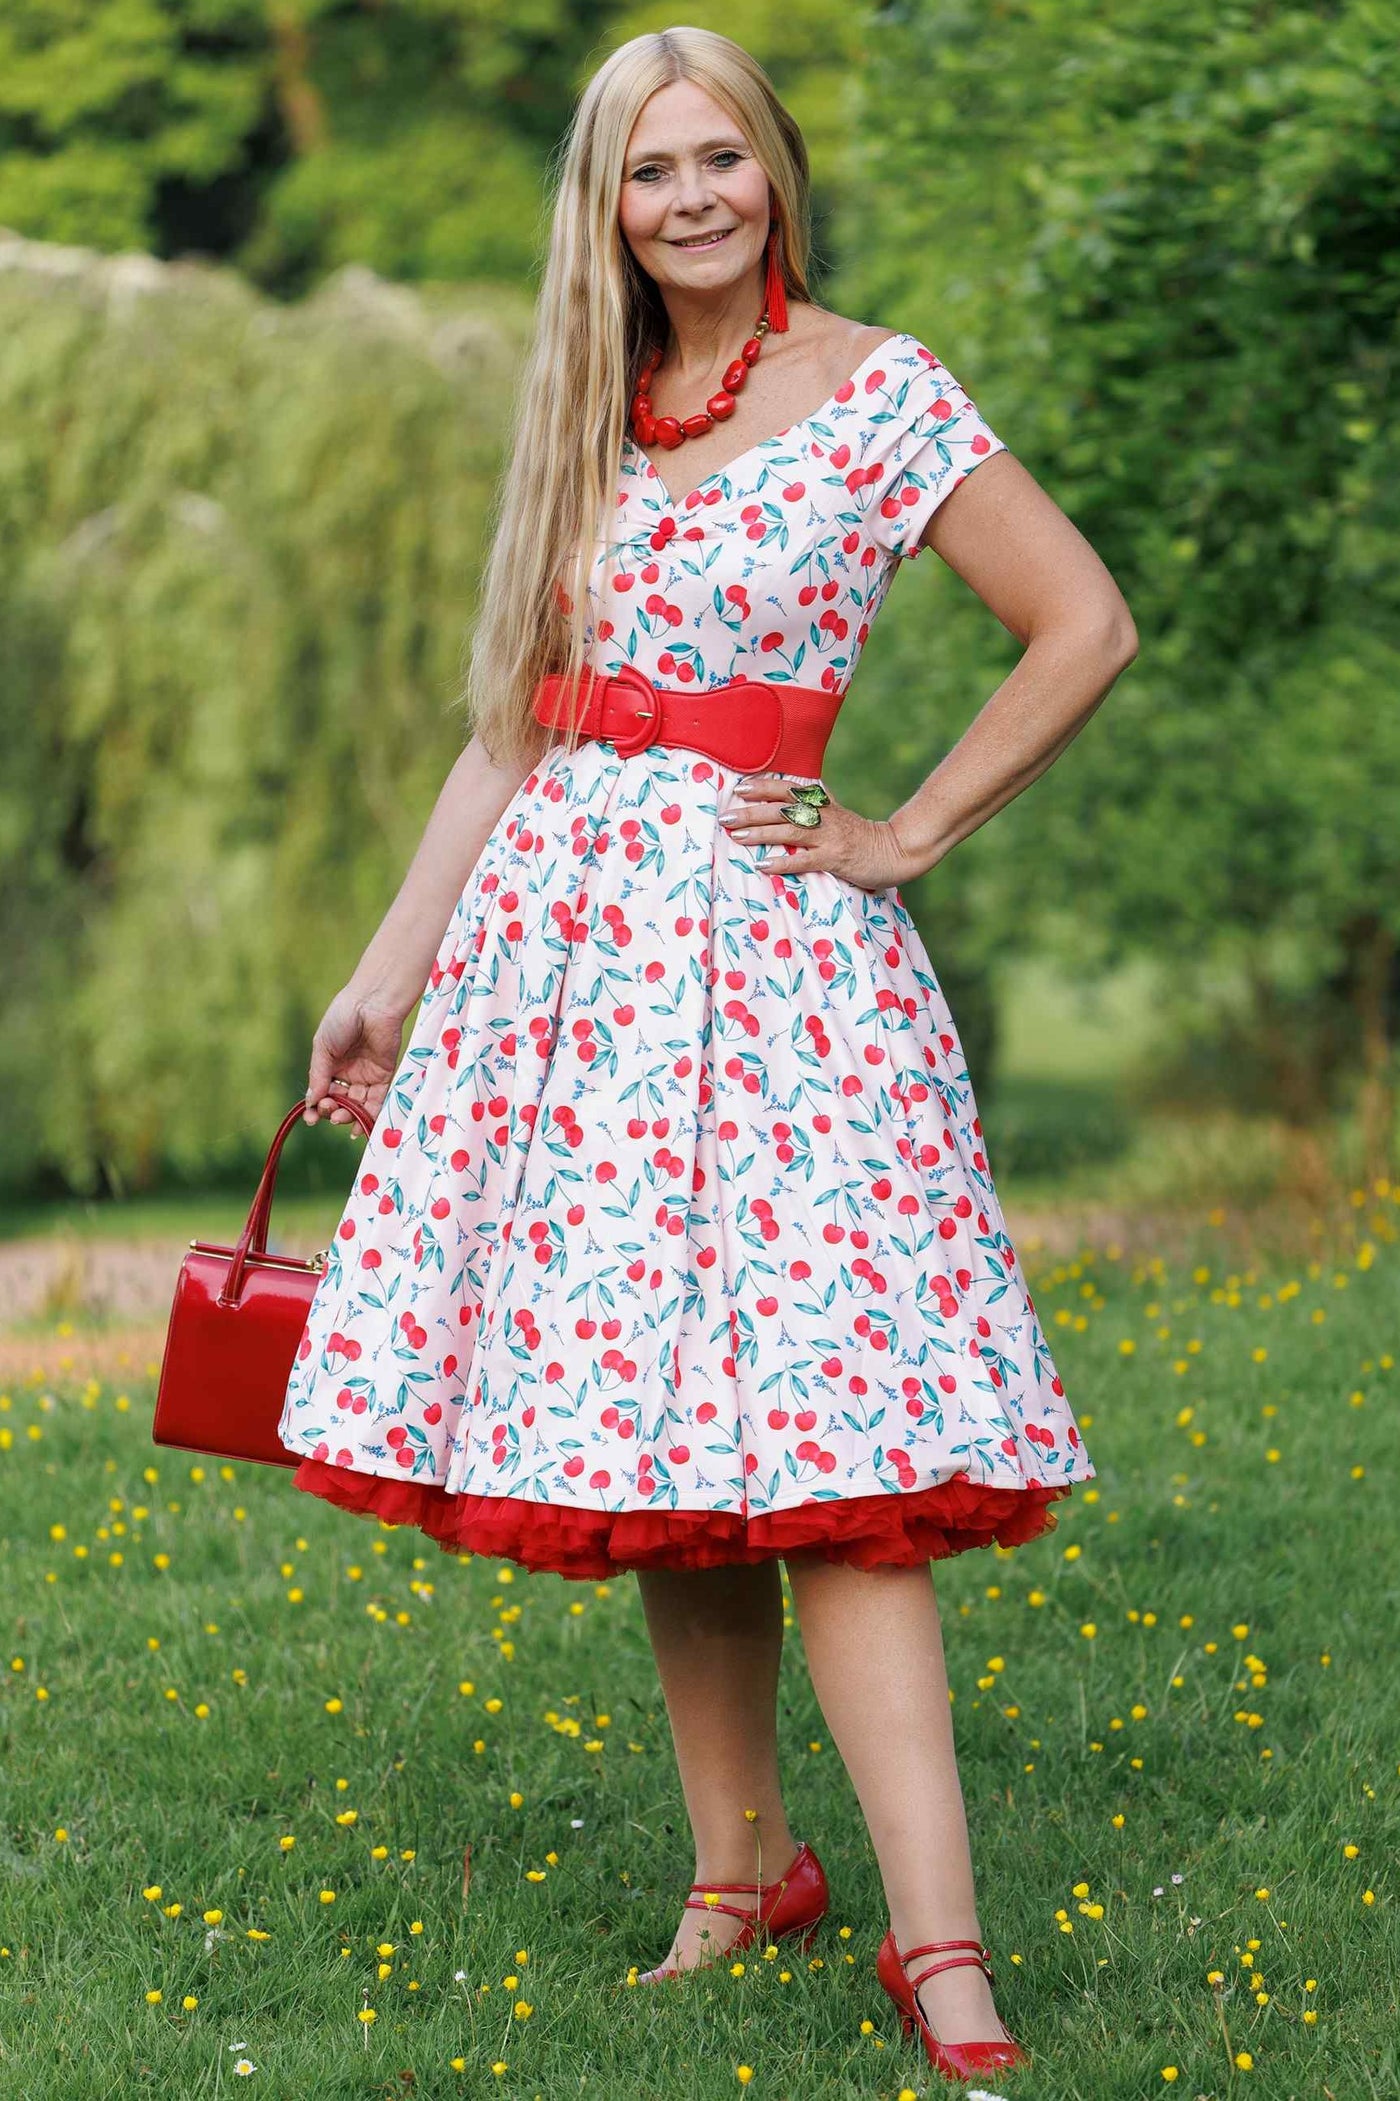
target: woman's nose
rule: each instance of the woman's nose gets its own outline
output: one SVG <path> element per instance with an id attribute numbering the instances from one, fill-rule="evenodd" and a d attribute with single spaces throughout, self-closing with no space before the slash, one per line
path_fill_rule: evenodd
<path id="1" fill-rule="evenodd" d="M 677 182 L 678 202 L 697 218 L 712 209 L 715 203 L 715 194 L 702 169 L 697 169 L 688 174 L 683 168 L 678 171 Z"/>

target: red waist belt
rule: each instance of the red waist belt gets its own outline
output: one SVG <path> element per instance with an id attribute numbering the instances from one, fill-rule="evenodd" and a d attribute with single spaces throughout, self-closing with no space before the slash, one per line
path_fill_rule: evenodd
<path id="1" fill-rule="evenodd" d="M 819 777 L 824 751 L 843 696 L 817 689 L 738 678 L 704 691 L 659 688 L 633 667 L 625 666 L 613 675 L 600 675 L 585 666 L 579 682 L 583 698 L 577 712 L 580 734 L 613 742 L 621 756 L 632 756 L 655 743 L 686 746 L 738 771 L 772 770 Z M 550 674 L 540 680 L 533 698 L 534 717 L 548 727 L 565 728 L 576 707 L 564 675 Z"/>

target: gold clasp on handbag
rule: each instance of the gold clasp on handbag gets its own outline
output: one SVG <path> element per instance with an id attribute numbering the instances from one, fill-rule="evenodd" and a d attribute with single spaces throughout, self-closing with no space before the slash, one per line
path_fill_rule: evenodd
<path id="1" fill-rule="evenodd" d="M 296 1270 L 314 1270 L 323 1274 L 327 1271 L 331 1249 L 327 1247 L 304 1259 L 270 1255 L 265 1250 L 250 1254 L 249 1260 L 259 1266 Z M 191 1239 L 189 1245 L 190 1249 L 225 1256 L 231 1255 L 233 1251 L 224 1247 Z"/>

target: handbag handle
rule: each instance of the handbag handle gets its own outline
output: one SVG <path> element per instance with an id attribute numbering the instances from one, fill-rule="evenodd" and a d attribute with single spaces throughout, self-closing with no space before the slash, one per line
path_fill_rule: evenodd
<path id="1" fill-rule="evenodd" d="M 218 1298 L 218 1304 L 225 1307 L 236 1306 L 241 1294 L 245 1269 L 250 1255 L 265 1254 L 271 1209 L 282 1147 L 294 1123 L 305 1114 L 306 1103 L 303 1096 L 295 1102 L 284 1118 L 271 1143 L 261 1177 L 252 1201 L 243 1231 L 237 1244 Z M 339 1104 L 355 1118 L 367 1138 L 374 1128 L 375 1118 L 360 1103 L 347 1099 Z"/>

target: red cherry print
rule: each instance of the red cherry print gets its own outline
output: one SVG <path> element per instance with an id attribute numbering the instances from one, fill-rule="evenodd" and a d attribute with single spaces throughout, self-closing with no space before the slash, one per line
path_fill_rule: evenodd
<path id="1" fill-rule="evenodd" d="M 712 859 L 722 789 L 746 770 L 661 739 L 635 758 L 587 747 L 533 765 L 480 858 L 430 973 L 414 1046 L 390 1092 L 378 1173 L 359 1174 L 332 1243 L 345 1275 L 298 1340 L 293 1399 L 324 1462 L 330 1421 L 344 1426 L 335 1464 L 364 1484 L 414 1473 L 450 1507 L 423 1441 L 446 1424 L 449 1395 L 496 1412 L 462 1441 L 463 1498 L 497 1497 L 486 1552 L 553 1542 L 529 1515 L 531 1491 L 565 1513 L 581 1554 L 596 1540 L 600 1577 L 618 1515 L 713 1500 L 726 1542 L 736 1533 L 722 1484 L 739 1482 L 749 1517 L 762 1517 L 800 1467 L 813 1538 L 840 1535 L 845 1499 L 881 1490 L 882 1507 L 971 1516 L 980 1485 L 963 1467 L 939 1489 L 923 1441 L 947 1412 L 967 1453 L 990 1454 L 1037 1486 L 1060 1482 L 1057 1454 L 1091 1475 L 997 1206 L 977 1118 L 961 1119 L 962 1053 L 897 890 L 832 915 L 824 890 L 783 875 L 769 852 Z M 902 336 L 845 381 L 825 410 L 832 428 L 787 431 L 780 470 L 758 449 L 671 502 L 651 461 L 625 463 L 618 496 L 620 561 L 588 593 L 595 645 L 664 688 L 700 692 L 742 675 L 845 693 L 879 609 L 895 536 L 995 447 L 934 356 Z M 340 1383 L 385 1345 L 439 1382 L 384 1435 L 378 1382 Z M 695 429 L 736 398 L 723 388 L 674 423 Z M 936 429 L 948 454 L 930 474 L 914 450 Z M 714 1543 L 702 1525 L 676 1546 L 678 1565 Z M 807 1405 L 776 1397 L 796 1372 L 810 1381 Z M 521 1469 L 518 1436 L 537 1434 L 538 1468 Z M 534 1133 L 547 1183 L 521 1172 Z M 577 1450 L 579 1409 L 601 1387 Z M 460 1356 L 433 1360 L 449 1329 Z"/>

